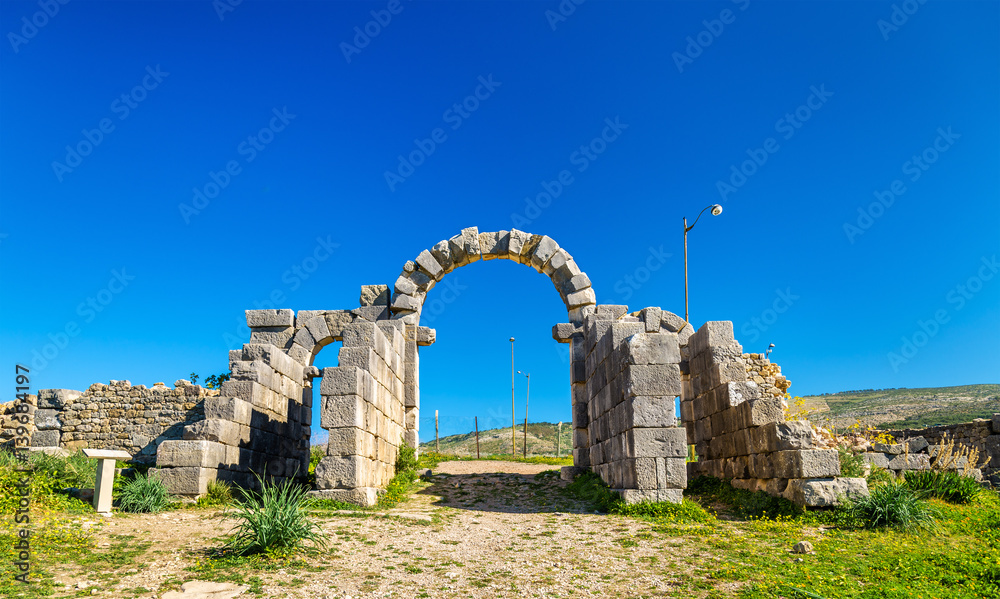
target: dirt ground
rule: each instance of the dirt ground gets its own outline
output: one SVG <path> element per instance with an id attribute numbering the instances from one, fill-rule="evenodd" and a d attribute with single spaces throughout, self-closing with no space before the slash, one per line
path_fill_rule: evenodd
<path id="1" fill-rule="evenodd" d="M 246 578 L 259 577 L 256 590 L 265 597 L 325 598 L 410 597 L 639 597 L 678 596 L 672 591 L 681 577 L 691 582 L 691 573 L 700 562 L 699 541 L 650 533 L 650 525 L 633 519 L 597 514 L 566 494 L 557 467 L 494 461 L 441 462 L 428 483 L 421 483 L 411 499 L 386 512 L 317 514 L 329 538 L 330 552 L 304 556 L 304 564 L 275 572 L 246 571 Z M 111 547 L 126 535 L 151 544 L 111 588 L 93 573 L 72 566 L 57 572 L 57 580 L 71 589 L 90 588 L 97 595 L 117 597 L 155 597 L 187 580 L 210 580 L 213 576 L 187 569 L 205 560 L 206 550 L 217 547 L 233 525 L 220 510 L 190 509 L 155 515 L 119 515 L 95 526 L 99 547 Z"/>

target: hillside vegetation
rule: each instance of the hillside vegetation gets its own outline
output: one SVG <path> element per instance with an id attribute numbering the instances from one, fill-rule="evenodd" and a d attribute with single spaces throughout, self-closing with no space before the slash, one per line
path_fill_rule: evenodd
<path id="1" fill-rule="evenodd" d="M 555 456 L 557 449 L 556 436 L 557 424 L 545 422 L 528 424 L 527 438 L 528 456 Z M 511 454 L 511 428 L 499 428 L 479 431 L 480 451 L 481 456 Z M 476 436 L 474 431 L 469 433 L 440 437 L 440 452 L 446 454 L 476 457 Z M 571 455 L 572 445 L 572 423 L 564 422 L 562 426 L 561 456 Z M 524 441 L 524 424 L 516 426 L 516 443 L 517 455 L 523 455 Z M 435 440 L 421 443 L 421 451 L 435 450 Z"/>
<path id="2" fill-rule="evenodd" d="M 976 418 L 989 418 L 992 414 L 1000 412 L 1000 384 L 979 384 L 937 388 L 858 390 L 804 397 L 806 407 L 811 409 L 810 420 L 816 423 L 841 428 L 847 427 L 859 421 L 864 425 L 883 429 L 914 428 L 968 422 Z"/>

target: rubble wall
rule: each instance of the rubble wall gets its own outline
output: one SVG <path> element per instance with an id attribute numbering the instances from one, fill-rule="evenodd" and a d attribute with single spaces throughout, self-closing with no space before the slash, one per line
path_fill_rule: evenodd
<path id="1" fill-rule="evenodd" d="M 807 421 L 785 422 L 782 400 L 773 393 L 762 393 L 761 387 L 747 376 L 751 372 L 740 345 L 735 339 L 731 322 L 707 322 L 692 336 L 686 348 L 687 370 L 681 407 L 689 442 L 695 445 L 698 461 L 688 464 L 689 476 L 705 475 L 732 480 L 733 487 L 764 491 L 770 494 L 783 496 L 799 504 L 819 506 L 832 504 L 839 494 L 848 495 L 868 492 L 863 479 L 839 479 L 840 465 L 837 449 L 817 449 L 817 437 Z"/>
<path id="2" fill-rule="evenodd" d="M 978 450 L 980 459 L 980 467 L 988 473 L 1000 470 L 1000 414 L 995 414 L 991 420 L 983 419 L 977 419 L 972 422 L 931 427 L 920 429 L 903 429 L 886 431 L 898 441 L 902 442 L 917 437 L 923 437 L 931 445 L 939 445 L 947 441 L 953 441 L 957 444 Z"/>

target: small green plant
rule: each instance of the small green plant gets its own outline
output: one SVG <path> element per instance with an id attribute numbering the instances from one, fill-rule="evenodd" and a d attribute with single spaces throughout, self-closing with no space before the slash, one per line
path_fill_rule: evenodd
<path id="1" fill-rule="evenodd" d="M 935 527 L 934 510 L 922 499 L 923 493 L 914 491 L 899 480 L 890 482 L 872 487 L 868 497 L 847 501 L 838 511 L 843 523 L 851 526 L 868 529 L 891 528 L 902 530 L 931 529 Z"/>
<path id="2" fill-rule="evenodd" d="M 216 506 L 224 506 L 230 504 L 233 500 L 232 486 L 227 481 L 212 480 L 208 482 L 206 495 L 198 499 L 197 505 L 201 507 Z"/>
<path id="3" fill-rule="evenodd" d="M 875 465 L 872 465 L 868 475 L 866 478 L 867 485 L 870 487 L 877 485 L 885 484 L 896 480 L 896 478 L 892 471 Z"/>
<path id="4" fill-rule="evenodd" d="M 205 380 L 205 386 L 210 389 L 220 389 L 223 384 L 231 378 L 231 372 L 227 372 L 221 374 L 208 376 Z"/>
<path id="5" fill-rule="evenodd" d="M 315 445 L 310 447 L 310 457 L 308 473 L 314 476 L 316 467 L 325 454 L 324 448 L 320 446 Z"/>
<path id="6" fill-rule="evenodd" d="M 168 492 L 163 482 L 158 479 L 152 479 L 141 474 L 122 485 L 119 497 L 119 509 L 124 512 L 143 513 L 155 513 L 161 511 L 169 505 L 170 499 Z"/>
<path id="7" fill-rule="evenodd" d="M 860 454 L 855 454 L 846 444 L 842 444 L 837 447 L 839 456 L 841 472 L 839 473 L 844 477 L 863 477 L 865 470 L 863 458 Z"/>
<path id="8" fill-rule="evenodd" d="M 711 523 L 715 518 L 696 503 L 686 499 L 680 504 L 665 502 L 641 502 L 630 504 L 626 503 L 621 496 L 613 492 L 595 472 L 585 472 L 579 476 L 567 487 L 568 491 L 577 497 L 589 502 L 600 511 L 618 515 L 679 523 Z"/>
<path id="9" fill-rule="evenodd" d="M 906 486 L 917 492 L 925 492 L 928 496 L 942 499 L 952 503 L 969 503 L 977 497 L 983 488 L 971 477 L 966 476 L 954 471 L 925 470 L 923 471 L 905 471 L 904 476 Z"/>
<path id="10" fill-rule="evenodd" d="M 315 546 L 326 549 L 325 536 L 317 523 L 308 518 L 306 510 L 310 503 L 305 487 L 294 483 L 290 480 L 277 484 L 265 482 L 263 478 L 255 474 L 261 490 L 258 494 L 241 488 L 242 497 L 228 517 L 238 520 L 238 525 L 235 534 L 226 544 L 226 548 L 242 555 L 261 553 L 287 555 L 302 547 L 306 540 Z"/>
<path id="11" fill-rule="evenodd" d="M 789 518 L 797 518 L 806 514 L 803 508 L 781 497 L 773 497 L 762 490 L 754 492 L 747 490 L 734 488 L 729 482 L 717 478 L 705 476 L 699 476 L 688 482 L 687 493 L 698 495 L 707 501 L 725 504 L 731 507 L 735 515 L 745 518 L 759 518 L 776 519 L 780 517 Z"/>

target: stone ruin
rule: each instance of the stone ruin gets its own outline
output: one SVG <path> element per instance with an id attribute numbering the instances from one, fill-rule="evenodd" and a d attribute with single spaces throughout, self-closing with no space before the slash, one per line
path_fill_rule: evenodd
<path id="1" fill-rule="evenodd" d="M 550 238 L 516 230 L 481 233 L 473 226 L 406 261 L 391 294 L 388 285 L 363 286 L 358 308 L 340 310 L 250 310 L 245 313 L 251 332 L 249 342 L 229 354 L 231 377 L 217 394 L 180 380 L 174 388 L 131 386 L 127 381 L 93 386 L 86 392 L 42 391 L 49 428 L 36 431 L 39 443 L 125 449 L 155 461 L 154 473 L 176 495 L 204 495 L 210 480 L 224 480 L 253 489 L 256 472 L 278 482 L 307 473 L 313 408 L 320 410 L 320 426 L 329 432 L 329 441 L 315 474 L 318 495 L 370 506 L 391 479 L 400 443 L 418 447 L 419 403 L 419 347 L 434 344 L 436 331 L 419 325 L 425 295 L 451 270 L 480 260 L 509 259 L 549 276 L 567 309 L 567 321 L 553 326 L 553 339 L 569 344 L 574 466 L 564 469 L 564 476 L 591 469 L 628 501 L 680 501 L 689 475 L 706 474 L 733 479 L 735 485 L 784 496 L 804 505 L 827 505 L 831 492 L 864 493 L 864 481 L 840 479 L 837 450 L 816 449 L 813 433 L 797 423 L 785 423 L 781 397 L 788 382 L 758 355 L 743 354 L 730 322 L 707 322 L 697 331 L 675 314 L 653 306 L 630 312 L 626 305 L 598 305 L 591 283 L 567 251 Z M 342 342 L 338 365 L 320 370 L 312 365 L 320 349 L 336 340 Z M 686 464 L 689 445 L 694 445 L 700 461 Z M 674 413 L 679 398 L 682 413 Z"/>

